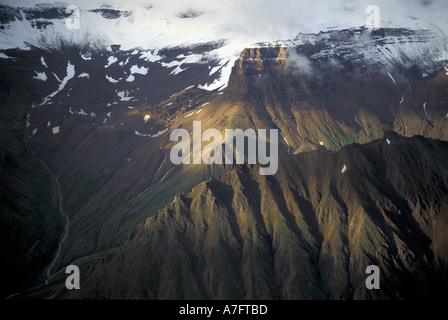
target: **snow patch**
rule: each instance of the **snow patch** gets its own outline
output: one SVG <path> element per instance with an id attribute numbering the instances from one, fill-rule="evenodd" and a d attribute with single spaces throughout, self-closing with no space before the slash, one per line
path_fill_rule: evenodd
<path id="1" fill-rule="evenodd" d="M 220 72 L 220 77 L 214 80 L 212 84 L 199 85 L 198 88 L 203 90 L 212 91 L 217 89 L 221 90 L 227 87 L 231 72 L 235 62 L 238 58 L 239 57 L 233 57 L 222 60 L 218 68 Z M 212 69 L 213 73 L 217 72 L 218 71 Z"/>
<path id="2" fill-rule="evenodd" d="M 48 68 L 48 67 L 46 63 L 44 58 L 42 56 L 41 58 L 41 62 L 44 67 Z"/>
<path id="3" fill-rule="evenodd" d="M 142 52 L 139 58 L 149 62 L 154 62 L 158 61 L 162 59 L 162 57 L 158 55 L 158 50 L 156 49 L 152 52 L 150 51 Z M 134 52 L 130 54 L 137 54 L 138 52 L 137 50 L 134 50 Z"/>
<path id="4" fill-rule="evenodd" d="M 90 75 L 87 73 L 83 73 L 79 75 L 78 78 L 90 78 Z"/>
<path id="5" fill-rule="evenodd" d="M 144 116 L 144 119 L 143 119 L 145 123 L 151 118 L 150 115 L 149 116 L 148 114 Z"/>
<path id="6" fill-rule="evenodd" d="M 210 76 L 217 72 L 222 66 L 221 64 L 217 66 L 213 68 L 212 68 L 209 74 L 209 76 Z"/>
<path id="7" fill-rule="evenodd" d="M 52 129 L 53 134 L 56 134 L 60 132 L 60 127 L 58 126 L 54 127 Z"/>
<path id="8" fill-rule="evenodd" d="M 128 64 L 129 60 L 129 56 L 126 60 L 126 61 L 123 62 L 122 60 L 119 64 L 120 66 L 124 66 L 124 65 Z"/>
<path id="9" fill-rule="evenodd" d="M 36 71 L 35 70 L 36 75 L 32 77 L 35 79 L 42 80 L 42 81 L 46 81 L 47 79 L 46 73 L 45 72 L 39 73 Z"/>
<path id="10" fill-rule="evenodd" d="M 118 80 L 117 80 L 107 75 L 105 76 L 108 81 L 112 83 L 117 83 L 120 81 Z"/>
<path id="11" fill-rule="evenodd" d="M 115 56 L 110 56 L 108 59 L 108 64 L 104 66 L 106 67 L 104 68 L 107 68 L 113 64 L 118 61 L 118 58 L 114 57 Z"/>
<path id="12" fill-rule="evenodd" d="M 131 74 L 137 74 L 146 75 L 148 71 L 148 68 L 142 67 L 139 68 L 137 65 L 133 65 L 130 70 Z"/>
<path id="13" fill-rule="evenodd" d="M 0 58 L 7 59 L 12 58 L 3 53 L 0 53 Z"/>
<path id="14" fill-rule="evenodd" d="M 342 169 L 341 172 L 342 173 L 344 173 L 347 169 L 346 165 L 344 164 Z"/>
<path id="15" fill-rule="evenodd" d="M 59 92 L 64 89 L 64 88 L 68 81 L 74 77 L 75 73 L 75 67 L 68 60 L 67 69 L 67 74 L 63 80 L 62 81 L 53 73 L 60 82 L 58 89 L 46 97 L 45 97 L 43 101 L 40 105 L 44 105 L 45 104 Z"/>
<path id="16" fill-rule="evenodd" d="M 189 68 L 187 67 L 184 69 L 181 68 L 180 65 L 176 67 L 170 74 L 172 75 L 176 75 L 186 70 L 187 69 Z"/>
<path id="17" fill-rule="evenodd" d="M 390 144 L 390 140 L 388 139 L 386 139 L 387 144 Z"/>
<path id="18" fill-rule="evenodd" d="M 135 131 L 135 135 L 139 136 L 155 138 L 167 132 L 169 128 L 165 128 L 167 129 L 160 131 L 157 133 L 153 135 L 149 134 L 143 134 L 137 131 Z"/>
<path id="19" fill-rule="evenodd" d="M 161 63 L 162 67 L 171 68 L 176 66 L 177 67 L 173 70 L 172 70 L 170 74 L 174 74 L 175 75 L 186 70 L 188 67 L 184 69 L 181 68 L 182 64 L 186 64 L 199 63 L 202 59 L 203 56 L 200 54 L 192 54 L 188 56 L 181 56 L 184 57 L 183 60 L 179 61 L 175 60 L 169 63 L 165 63 L 163 62 Z"/>
<path id="20" fill-rule="evenodd" d="M 57 81 L 61 83 L 63 81 L 61 80 L 60 80 L 58 76 L 53 72 L 54 77 L 58 80 Z"/>
<path id="21" fill-rule="evenodd" d="M 394 83 L 395 84 L 396 84 L 395 80 L 389 72 L 388 73 L 389 77 L 391 78 Z"/>
<path id="22" fill-rule="evenodd" d="M 129 97 L 129 91 L 125 90 L 127 91 L 119 91 L 117 92 L 116 90 L 117 95 L 120 99 L 120 101 L 128 101 L 132 99 L 134 97 Z"/>

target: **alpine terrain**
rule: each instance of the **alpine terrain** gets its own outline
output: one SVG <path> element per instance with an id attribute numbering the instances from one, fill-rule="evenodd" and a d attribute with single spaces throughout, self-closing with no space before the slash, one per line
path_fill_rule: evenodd
<path id="1" fill-rule="evenodd" d="M 21 6 L 0 5 L 0 249 L 3 298 L 102 299 L 405 299 L 446 297 L 448 278 L 448 31 L 416 18 L 415 27 L 334 27 L 311 33 L 297 31 L 292 39 L 268 39 L 239 47 L 226 36 L 218 37 L 203 29 L 198 37 L 163 34 L 169 28 L 183 29 L 207 15 L 199 10 L 183 10 L 171 19 L 156 19 L 156 5 L 133 10 L 110 6 L 81 8 L 79 29 L 69 23 L 77 11 L 62 3 Z M 245 139 L 244 164 L 236 161 L 209 164 L 199 158 L 207 152 L 226 160 L 226 148 L 252 128 L 256 133 L 266 128 L 267 136 L 257 138 L 278 146 L 278 167 L 273 174 L 259 174 L 264 164 L 249 162 L 251 152 L 261 147 Z M 172 152 L 178 141 L 171 136 L 176 129 L 186 129 L 193 139 L 198 122 L 203 143 L 187 152 L 190 163 L 173 163 Z M 66 286 L 66 266 L 75 265 L 80 269 L 80 289 L 70 291 Z M 366 268 L 372 264 L 380 268 L 380 289 L 368 289 Z M 212 153 L 204 133 L 216 128 L 223 136 Z M 148 23 L 140 34 L 131 29 L 142 14 L 150 17 L 157 28 Z M 226 139 L 225 131 L 234 128 L 235 136 Z M 278 141 L 273 137 L 271 129 L 278 129 Z"/>

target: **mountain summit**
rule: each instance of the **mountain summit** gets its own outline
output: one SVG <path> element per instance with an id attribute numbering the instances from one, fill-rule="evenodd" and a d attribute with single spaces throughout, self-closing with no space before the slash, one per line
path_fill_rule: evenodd
<path id="1" fill-rule="evenodd" d="M 134 46 L 120 38 L 115 26 L 130 27 L 136 17 L 130 11 L 96 7 L 84 13 L 86 23 L 111 28 L 107 34 L 72 33 L 67 37 L 65 8 L 42 5 L 29 9 L 0 6 L 2 48 L 0 52 L 1 196 L 1 269 L 8 276 L 1 292 L 4 297 L 39 297 L 189 299 L 382 299 L 436 297 L 446 289 L 446 217 L 448 109 L 446 36 L 437 28 L 414 30 L 403 28 L 357 28 L 325 31 L 315 34 L 300 34 L 292 40 L 255 43 L 234 55 L 228 40 L 205 37 L 176 45 Z M 273 176 L 259 176 L 259 165 L 212 164 L 177 165 L 170 161 L 171 133 L 178 128 L 191 132 L 195 121 L 201 122 L 201 134 L 212 128 L 224 134 L 226 129 L 278 129 L 279 171 Z M 65 269 L 70 263 L 81 267 L 82 290 L 70 292 L 64 288 Z M 366 266 L 374 264 L 381 268 L 381 291 L 365 289 Z M 174 18 L 183 25 L 205 16 L 199 11 L 184 11 Z M 172 20 L 158 20 L 166 28 Z M 143 13 L 151 14 L 149 6 Z"/>
<path id="2" fill-rule="evenodd" d="M 281 155 L 281 168 L 275 176 L 259 176 L 256 166 L 237 166 L 227 173 L 199 184 L 189 193 L 179 196 L 162 210 L 134 230 L 118 251 L 99 259 L 86 270 L 83 282 L 84 291 L 60 292 L 61 297 L 168 299 L 373 299 L 440 298 L 447 284 L 445 275 L 448 256 L 448 244 L 445 231 L 448 221 L 448 191 L 447 143 L 418 136 L 406 138 L 389 131 L 384 138 L 364 145 L 357 144 L 346 146 L 336 153 L 322 150 L 296 155 Z M 365 268 L 370 265 L 378 265 L 381 271 L 381 290 L 367 290 L 365 284 Z"/>

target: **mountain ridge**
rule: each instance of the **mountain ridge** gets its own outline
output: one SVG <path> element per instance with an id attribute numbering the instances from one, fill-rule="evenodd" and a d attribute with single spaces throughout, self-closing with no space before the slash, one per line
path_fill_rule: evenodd
<path id="1" fill-rule="evenodd" d="M 355 65 L 348 59 L 340 58 L 341 63 L 315 56 L 319 52 L 311 42 L 288 48 L 248 48 L 242 52 L 233 66 L 228 83 L 213 90 L 201 89 L 222 78 L 218 71 L 227 66 L 220 61 L 207 58 L 209 52 L 224 44 L 217 42 L 198 46 L 169 48 L 161 50 L 121 50 L 118 46 L 105 51 L 89 51 L 69 45 L 61 52 L 34 48 L 28 51 L 14 50 L 4 51 L 9 58 L 1 58 L 3 99 L 2 122 L 25 134 L 23 140 L 15 138 L 11 141 L 28 151 L 26 158 L 14 152 L 14 148 L 4 148 L 6 161 L 9 156 L 18 162 L 30 160 L 37 168 L 36 177 L 48 175 L 45 165 L 58 180 L 51 182 L 46 196 L 54 201 L 49 216 L 58 217 L 57 201 L 62 199 L 62 208 L 70 218 L 70 232 L 61 245 L 61 253 L 54 266 L 54 272 L 59 272 L 69 263 L 80 263 L 85 266 L 116 251 L 136 226 L 172 201 L 174 197 L 189 191 L 202 181 L 229 170 L 233 166 L 174 166 L 169 160 L 169 151 L 173 144 L 169 139 L 170 132 L 177 128 L 191 129 L 193 121 L 202 121 L 202 129 L 215 128 L 221 131 L 227 128 L 279 128 L 280 152 L 291 153 L 336 151 L 348 144 L 369 142 L 383 137 L 385 131 L 394 130 L 408 137 L 420 134 L 430 138 L 447 139 L 446 78 L 443 61 L 434 62 L 438 67 L 434 73 L 424 76 L 419 68 L 399 65 L 396 72 Z M 257 296 L 262 292 L 254 287 L 263 286 L 272 297 L 313 297 L 312 284 L 308 292 L 299 292 L 282 281 L 283 291 L 279 289 L 275 279 L 246 283 L 251 289 L 241 288 L 236 277 L 236 295 Z M 326 285 L 316 297 L 354 297 L 352 288 L 333 289 L 335 279 L 326 279 Z M 214 180 L 206 189 L 208 202 L 218 198 L 220 192 L 226 197 L 233 193 L 228 183 Z M 232 182 L 247 190 L 262 183 L 265 189 L 274 180 L 234 175 Z M 199 280 L 200 288 L 190 293 L 209 297 L 230 294 L 231 288 L 222 283 L 220 291 L 206 291 Z M 169 290 L 172 280 L 166 278 L 165 292 L 152 291 L 148 296 L 173 297 L 180 293 Z M 343 213 L 344 203 L 340 201 L 336 186 L 332 184 L 331 203 Z M 436 252 L 445 252 L 444 235 L 435 231 Z M 282 210 L 292 204 L 282 200 L 283 195 L 271 192 L 270 196 Z M 308 232 L 306 240 L 299 238 L 291 241 L 310 241 L 317 245 L 324 235 Z M 244 195 L 249 217 L 260 205 Z M 256 258 L 247 258 L 246 267 L 256 269 L 264 274 L 273 267 L 268 262 L 266 270 L 251 264 Z M 311 226 L 317 224 L 309 213 L 313 202 L 309 200 L 303 208 Z M 255 232 L 272 235 L 274 214 L 268 230 L 254 228 Z M 308 272 L 316 287 L 322 282 L 314 271 Z M 308 243 L 311 261 L 318 261 L 316 250 Z M 55 275 L 47 289 L 52 291 L 61 273 Z M 49 255 L 56 250 L 54 241 L 44 249 Z M 233 219 L 227 232 L 230 236 L 235 225 Z M 344 174 L 349 174 L 353 169 L 348 162 Z M 337 258 L 347 253 L 340 246 Z M 239 262 L 233 252 L 228 261 Z M 224 206 L 222 210 L 232 213 L 233 207 Z M 285 221 L 293 220 L 289 214 L 282 223 L 286 231 Z M 47 72 L 47 81 L 37 75 Z M 254 193 L 252 199 L 261 199 L 260 193 Z M 425 206 L 424 199 L 416 198 L 421 206 Z M 4 142 L 12 131 L 5 131 Z M 258 214 L 251 223 L 261 221 Z M 41 185 L 31 180 L 30 187 Z M 308 254 L 300 248 L 299 256 Z M 63 87 L 60 79 L 68 79 Z M 344 168 L 341 162 L 338 172 Z M 11 196 L 12 203 L 18 200 Z M 179 272 L 190 272 L 181 268 Z"/>
<path id="2" fill-rule="evenodd" d="M 259 176 L 255 166 L 239 165 L 227 173 L 210 179 L 198 185 L 189 193 L 182 195 L 134 230 L 116 253 L 105 256 L 89 266 L 84 272 L 84 291 L 71 292 L 62 291 L 59 297 L 113 299 L 119 297 L 138 299 L 399 299 L 422 297 L 440 298 L 447 284 L 443 277 L 448 261 L 447 241 L 441 226 L 447 223 L 448 168 L 445 161 L 448 150 L 446 142 L 419 137 L 407 138 L 389 132 L 384 138 L 364 145 L 349 145 L 334 153 L 322 150 L 294 155 L 281 154 L 279 173 L 273 176 Z M 370 264 L 379 265 L 381 272 L 381 290 L 367 290 L 365 286 L 365 268 Z M 344 172 L 340 172 L 344 163 L 348 169 Z"/>

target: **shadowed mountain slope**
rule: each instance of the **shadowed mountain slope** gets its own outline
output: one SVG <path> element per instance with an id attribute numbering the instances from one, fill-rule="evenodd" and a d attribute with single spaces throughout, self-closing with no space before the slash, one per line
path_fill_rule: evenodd
<path id="1" fill-rule="evenodd" d="M 298 34 L 297 39 L 286 42 L 255 44 L 231 59 L 221 60 L 212 53 L 226 44 L 223 40 L 185 46 L 150 49 L 120 50 L 119 46 L 102 46 L 91 43 L 66 43 L 60 39 L 60 45 L 2 50 L 0 61 L 0 145 L 1 185 L 4 189 L 1 200 L 2 268 L 13 278 L 4 288 L 4 296 L 48 283 L 48 295 L 63 286 L 58 279 L 68 264 L 78 264 L 85 270 L 119 251 L 134 229 L 172 201 L 204 181 L 210 181 L 195 188 L 185 208 L 185 213 L 197 208 L 197 215 L 216 218 L 209 206 L 221 196 L 226 206 L 221 208 L 236 242 L 218 249 L 217 260 L 202 257 L 186 277 L 198 287 L 187 293 L 174 289 L 172 271 L 166 280 L 162 269 L 146 292 L 135 293 L 139 280 L 126 289 L 127 272 L 115 275 L 122 288 L 117 291 L 110 279 L 97 288 L 112 291 L 84 291 L 83 296 L 126 297 L 222 296 L 249 297 L 346 297 L 365 296 L 357 291 L 361 283 L 348 268 L 349 236 L 343 227 L 349 209 L 362 212 L 378 207 L 373 212 L 377 215 L 397 201 L 413 203 L 399 211 L 426 209 L 426 203 L 445 189 L 436 184 L 433 192 L 418 188 L 406 195 L 407 177 L 388 184 L 363 176 L 366 172 L 390 173 L 389 163 L 377 167 L 374 153 L 365 155 L 364 162 L 331 163 L 332 152 L 352 143 L 364 144 L 383 137 L 390 129 L 408 138 L 418 135 L 433 139 L 448 140 L 448 110 L 446 37 L 436 30 L 378 29 L 358 29 L 326 31 L 315 35 Z M 240 167 L 216 180 L 208 180 L 232 169 L 232 165 L 174 165 L 170 160 L 170 133 L 181 127 L 192 133 L 193 121 L 201 121 L 203 131 L 210 129 L 279 129 L 279 151 L 292 157 L 281 156 L 279 172 L 273 177 L 255 177 L 257 169 Z M 305 271 L 308 291 L 295 291 L 288 283 L 301 283 L 295 275 L 297 262 L 296 253 L 320 267 Z M 368 214 L 356 219 L 376 237 L 395 237 L 379 229 L 382 223 Z M 194 223 L 195 238 L 210 246 L 209 237 L 227 233 L 208 224 L 206 230 Z M 242 257 L 242 249 L 231 249 L 237 244 L 245 248 L 245 227 L 250 229 L 250 248 L 260 245 L 268 251 L 259 257 L 257 253 Z M 186 272 L 184 267 L 178 269 L 176 249 L 166 257 L 158 257 L 156 248 L 148 253 L 152 259 L 167 259 L 164 268 Z M 434 254 L 443 252 L 444 235 L 434 231 L 434 239 L 427 224 L 424 234 L 434 241 Z M 325 269 L 336 259 L 340 269 L 342 260 L 347 274 L 330 279 Z M 274 252 L 282 252 L 282 258 L 294 261 L 290 271 L 276 269 Z M 253 216 L 241 226 L 229 217 L 239 210 Z M 353 172 L 351 184 L 363 183 L 363 187 L 345 194 L 347 178 Z M 219 284 L 221 289 L 212 289 L 223 274 L 238 285 Z M 171 227 L 170 241 L 159 246 L 176 246 L 176 229 Z M 414 233 L 400 232 L 404 242 L 413 241 Z M 283 247 L 294 244 L 301 249 L 293 254 Z M 203 278 L 201 268 L 214 269 L 213 274 Z M 314 158 L 304 165 L 310 172 L 293 163 Z M 439 206 L 430 212 L 443 213 L 441 197 Z M 445 176 L 435 168 L 433 180 Z M 207 206 L 193 199 L 207 197 Z M 284 183 L 297 187 L 300 192 L 285 188 Z M 308 151 L 312 153 L 295 158 L 291 155 Z M 400 237 L 384 246 L 401 243 Z M 346 164 L 341 180 L 335 179 Z M 262 257 L 267 259 L 267 265 L 257 263 Z M 445 226 L 438 221 L 434 230 Z M 345 198 L 357 195 L 354 202 Z"/>
<path id="2" fill-rule="evenodd" d="M 448 260 L 448 239 L 445 233 L 448 219 L 448 143 L 419 136 L 405 138 L 389 131 L 384 138 L 364 145 L 352 144 L 335 153 L 323 150 L 296 155 L 281 155 L 279 172 L 273 176 L 259 176 L 257 166 L 237 166 L 229 172 L 200 184 L 189 193 L 182 195 L 134 230 L 118 251 L 94 262 L 83 273 L 82 290 L 60 292 L 59 297 L 111 298 L 191 299 L 365 299 L 440 298 L 447 288 L 446 268 Z M 381 286 L 380 290 L 368 290 L 365 285 L 366 267 L 373 264 L 380 268 Z"/>

